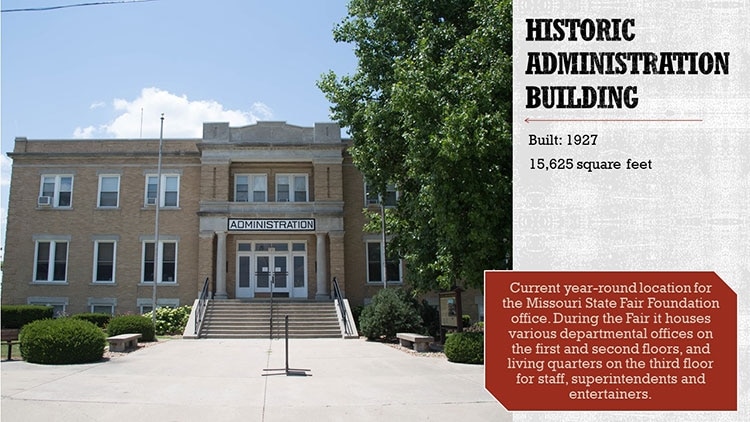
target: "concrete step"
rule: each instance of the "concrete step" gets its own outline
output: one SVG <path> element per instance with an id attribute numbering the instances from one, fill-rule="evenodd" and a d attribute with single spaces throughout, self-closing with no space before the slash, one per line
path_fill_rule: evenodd
<path id="1" fill-rule="evenodd" d="M 250 301 L 221 300 L 209 302 L 201 330 L 201 338 L 268 338 L 270 329 L 270 301 Z M 335 307 L 332 302 L 273 302 L 273 323 L 274 337 L 283 337 L 285 316 L 289 316 L 289 338 L 340 338 L 341 334 Z"/>

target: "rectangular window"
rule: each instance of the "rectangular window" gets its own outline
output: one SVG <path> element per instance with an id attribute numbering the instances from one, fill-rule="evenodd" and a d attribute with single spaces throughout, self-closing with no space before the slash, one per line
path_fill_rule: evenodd
<path id="1" fill-rule="evenodd" d="M 111 207 L 116 208 L 119 204 L 119 193 L 120 175 L 110 175 L 106 176 L 102 175 L 99 179 L 99 207 Z"/>
<path id="2" fill-rule="evenodd" d="M 114 305 L 104 304 L 94 304 L 90 306 L 90 312 L 95 313 L 101 313 L 105 314 L 114 315 Z"/>
<path id="3" fill-rule="evenodd" d="M 294 288 L 300 288 L 304 287 L 305 279 L 305 256 L 293 256 L 293 284 Z"/>
<path id="4" fill-rule="evenodd" d="M 308 180 L 307 175 L 298 175 L 291 174 L 287 175 L 277 175 L 276 180 L 276 202 L 306 202 L 309 200 L 308 191 Z"/>
<path id="5" fill-rule="evenodd" d="M 94 282 L 111 283 L 115 282 L 115 267 L 116 245 L 115 241 L 97 241 L 95 244 L 95 255 Z"/>
<path id="6" fill-rule="evenodd" d="M 153 298 L 137 298 L 137 306 L 141 315 L 151 311 L 153 308 Z M 179 307 L 179 299 L 162 298 L 158 298 L 156 306 L 158 308 L 164 307 L 175 308 Z"/>
<path id="7" fill-rule="evenodd" d="M 398 195 L 395 185 L 389 183 L 386 187 L 386 192 L 383 198 L 383 205 L 386 207 L 394 207 L 397 205 Z M 368 184 L 365 184 L 365 192 L 366 202 L 365 206 L 372 205 L 380 205 L 380 200 L 378 192 L 372 190 L 372 186 Z"/>
<path id="8" fill-rule="evenodd" d="M 142 282 L 154 282 L 154 270 L 158 267 L 160 274 L 160 279 L 159 283 L 176 283 L 177 249 L 177 242 L 160 242 L 160 250 L 158 256 L 158 263 L 155 262 L 154 249 L 154 242 L 144 242 Z"/>
<path id="9" fill-rule="evenodd" d="M 368 282 L 373 283 L 378 282 L 382 283 L 381 244 L 380 242 L 367 242 L 368 276 Z M 386 261 L 387 282 L 401 282 L 401 270 L 400 261 L 397 257 L 387 256 Z"/>
<path id="10" fill-rule="evenodd" d="M 161 184 L 161 194 L 157 196 L 158 177 L 155 175 L 149 175 L 146 179 L 146 188 L 145 192 L 146 196 L 146 205 L 155 205 L 158 198 L 161 207 L 179 207 L 179 175 L 168 174 L 166 175 L 162 175 Z"/>
<path id="11" fill-rule="evenodd" d="M 71 207 L 72 203 L 73 175 L 43 175 L 41 181 L 39 205 L 67 208 Z"/>
<path id="12" fill-rule="evenodd" d="M 264 174 L 244 174 L 235 176 L 235 202 L 267 202 L 267 176 Z"/>
<path id="13" fill-rule="evenodd" d="M 34 279 L 36 281 L 61 282 L 65 282 L 67 274 L 68 242 L 64 241 L 38 241 L 36 247 L 36 261 Z"/>
<path id="14" fill-rule="evenodd" d="M 27 304 L 32 305 L 50 306 L 53 307 L 53 315 L 55 318 L 64 316 L 68 315 L 66 313 L 68 303 L 68 299 L 64 297 L 38 297 L 29 297 L 27 300 Z"/>

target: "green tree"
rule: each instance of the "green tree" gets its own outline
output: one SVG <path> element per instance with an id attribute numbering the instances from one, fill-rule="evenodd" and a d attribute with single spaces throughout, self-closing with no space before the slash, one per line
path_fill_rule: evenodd
<path id="1" fill-rule="evenodd" d="M 384 194 L 386 183 L 395 183 L 400 193 L 397 209 L 389 215 L 388 232 L 396 237 L 391 244 L 407 262 L 409 282 L 418 289 L 447 288 L 455 284 L 471 287 L 481 286 L 484 270 L 510 268 L 512 212 L 512 5 L 510 0 L 397 0 L 385 2 L 374 0 L 351 0 L 349 14 L 334 30 L 334 39 L 339 42 L 353 43 L 359 66 L 354 74 L 339 77 L 332 72 L 323 75 L 318 84 L 332 104 L 332 118 L 349 129 L 353 139 L 352 158 L 370 184 Z"/>

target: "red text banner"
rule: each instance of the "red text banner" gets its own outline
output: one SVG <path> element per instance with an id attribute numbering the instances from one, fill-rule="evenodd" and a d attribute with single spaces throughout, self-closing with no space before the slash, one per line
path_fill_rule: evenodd
<path id="1" fill-rule="evenodd" d="M 486 389 L 509 410 L 737 410 L 737 296 L 714 272 L 536 272 L 486 271 L 485 276 L 485 353 Z"/>

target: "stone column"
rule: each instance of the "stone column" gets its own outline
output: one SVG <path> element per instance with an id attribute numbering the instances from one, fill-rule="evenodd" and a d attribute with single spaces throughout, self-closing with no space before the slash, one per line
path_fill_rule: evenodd
<path id="1" fill-rule="evenodd" d="M 224 231 L 216 231 L 217 239 L 216 266 L 216 288 L 215 299 L 228 299 L 226 281 L 226 243 L 227 233 Z"/>
<path id="2" fill-rule="evenodd" d="M 315 298 L 318 300 L 330 299 L 330 295 L 328 289 L 328 277 L 327 270 L 328 258 L 326 240 L 326 233 L 316 233 L 316 252 L 317 270 L 316 275 L 317 281 L 316 285 L 317 289 Z"/>
<path id="3" fill-rule="evenodd" d="M 205 280 L 208 277 L 213 287 L 209 287 L 209 293 L 214 292 L 215 290 L 215 273 L 213 265 L 214 259 L 213 245 L 214 231 L 200 231 L 199 238 L 198 263 L 198 272 L 199 276 L 197 282 L 197 298 L 200 294 Z"/>

